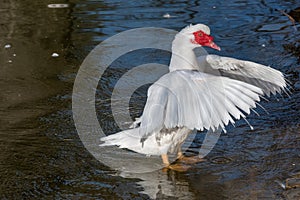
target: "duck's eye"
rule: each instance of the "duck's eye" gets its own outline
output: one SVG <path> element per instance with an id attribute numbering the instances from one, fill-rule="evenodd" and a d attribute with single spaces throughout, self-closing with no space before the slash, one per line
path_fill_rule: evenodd
<path id="1" fill-rule="evenodd" d="M 202 32 L 198 32 L 198 36 L 201 37 L 203 36 L 203 33 Z"/>

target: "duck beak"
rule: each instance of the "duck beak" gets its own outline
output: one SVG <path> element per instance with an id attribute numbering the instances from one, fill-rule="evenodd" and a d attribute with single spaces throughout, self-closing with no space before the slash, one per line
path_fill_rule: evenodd
<path id="1" fill-rule="evenodd" d="M 219 51 L 222 49 L 216 44 L 212 41 L 211 41 L 208 46 L 209 47 L 210 47 Z"/>

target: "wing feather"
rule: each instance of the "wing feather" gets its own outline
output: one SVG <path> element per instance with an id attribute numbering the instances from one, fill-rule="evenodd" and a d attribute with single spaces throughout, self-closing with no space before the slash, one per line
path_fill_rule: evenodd
<path id="1" fill-rule="evenodd" d="M 263 95 L 263 91 L 258 87 L 236 80 L 225 77 L 212 75 L 197 71 L 183 70 L 178 70 L 167 74 L 162 77 L 149 88 L 148 97 L 141 120 L 141 135 L 142 141 L 146 139 L 150 135 L 164 128 L 186 127 L 191 130 L 196 129 L 200 130 L 209 129 L 215 130 L 220 127 L 223 129 L 230 122 L 234 124 L 234 120 L 240 119 L 240 117 L 246 118 L 244 113 L 250 114 L 250 108 L 255 108 L 255 102 L 260 101 L 259 95 Z"/>
<path id="2" fill-rule="evenodd" d="M 248 61 L 240 60 L 232 58 L 215 55 L 206 55 L 198 57 L 199 62 L 200 66 L 204 67 L 208 71 L 212 69 L 218 71 L 220 75 L 227 77 L 245 82 L 258 87 L 262 89 L 265 95 L 270 96 L 270 94 L 274 94 L 282 92 L 287 86 L 287 84 L 283 74 L 279 71 L 267 66 L 252 62 Z"/>

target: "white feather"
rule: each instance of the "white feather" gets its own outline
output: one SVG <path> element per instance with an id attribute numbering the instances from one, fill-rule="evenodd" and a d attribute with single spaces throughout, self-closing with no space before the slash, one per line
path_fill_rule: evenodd
<path id="1" fill-rule="evenodd" d="M 236 58 L 223 57 L 216 55 L 204 55 L 199 57 L 198 58 L 199 66 L 199 70 L 203 72 L 203 68 L 200 66 L 205 66 L 208 71 L 212 69 L 218 70 L 220 75 L 245 82 L 258 87 L 262 89 L 265 95 L 270 96 L 270 94 L 274 94 L 279 93 L 286 88 L 287 85 L 283 75 L 281 72 L 270 67 L 259 64 L 253 62 L 235 59 Z"/>
<path id="2" fill-rule="evenodd" d="M 172 46 L 172 56 L 169 68 L 170 72 L 162 77 L 149 88 L 147 101 L 142 115 L 134 124 L 132 129 L 127 130 L 102 138 L 103 143 L 102 146 L 111 145 L 116 145 L 122 148 L 130 149 L 139 153 L 154 155 L 158 155 L 176 151 L 180 145 L 191 131 L 196 129 L 201 131 L 205 129 L 209 130 L 213 132 L 221 127 L 224 131 L 229 122 L 233 124 L 242 117 L 247 121 L 245 118 L 256 105 L 262 95 L 268 95 L 278 93 L 287 87 L 283 74 L 276 70 L 266 66 L 248 61 L 244 61 L 231 58 L 214 55 L 204 55 L 197 58 L 193 49 L 200 46 L 193 42 L 193 32 L 201 30 L 210 35 L 210 29 L 206 25 L 200 24 L 188 26 L 175 36 Z"/>

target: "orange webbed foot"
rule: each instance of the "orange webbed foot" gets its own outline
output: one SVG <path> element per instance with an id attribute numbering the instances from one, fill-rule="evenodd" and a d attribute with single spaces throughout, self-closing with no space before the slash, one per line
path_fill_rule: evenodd
<path id="1" fill-rule="evenodd" d="M 187 171 L 192 167 L 184 164 L 178 163 L 173 163 L 175 164 L 171 164 L 163 168 L 164 173 L 165 172 L 169 170 L 171 170 L 179 172 L 185 172 Z"/>
<path id="2" fill-rule="evenodd" d="M 193 164 L 201 162 L 206 161 L 206 160 L 198 156 L 189 156 L 191 157 L 183 156 L 184 155 L 180 156 L 177 160 L 179 162 L 187 164 Z"/>

